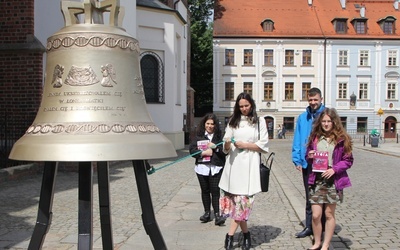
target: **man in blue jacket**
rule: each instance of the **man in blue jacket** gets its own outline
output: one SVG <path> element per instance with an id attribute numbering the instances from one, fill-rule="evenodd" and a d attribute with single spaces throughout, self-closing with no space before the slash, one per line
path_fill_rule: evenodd
<path id="1" fill-rule="evenodd" d="M 303 181 L 304 185 L 306 194 L 305 227 L 302 231 L 295 234 L 296 238 L 303 238 L 309 236 L 313 234 L 312 229 L 312 214 L 311 205 L 309 201 L 308 180 L 309 174 L 312 168 L 307 162 L 305 158 L 306 154 L 307 143 L 311 132 L 314 119 L 323 111 L 325 107 L 322 103 L 323 98 L 320 89 L 316 88 L 311 88 L 308 93 L 308 101 L 309 105 L 306 109 L 306 111 L 299 115 L 298 119 L 297 119 L 292 147 L 292 160 L 297 170 L 302 171 Z"/>

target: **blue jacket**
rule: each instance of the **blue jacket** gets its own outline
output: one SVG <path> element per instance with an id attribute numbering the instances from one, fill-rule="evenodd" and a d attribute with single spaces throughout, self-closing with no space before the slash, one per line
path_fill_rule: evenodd
<path id="1" fill-rule="evenodd" d="M 322 104 L 319 108 L 315 113 L 311 113 L 311 110 L 309 106 L 306 109 L 306 111 L 299 115 L 298 119 L 297 119 L 292 147 L 292 160 L 295 166 L 301 165 L 304 170 L 309 166 L 306 160 L 306 152 L 308 140 L 312 129 L 312 124 L 314 120 L 326 107 Z"/>
<path id="2" fill-rule="evenodd" d="M 344 153 L 344 141 L 340 140 L 336 145 L 333 152 L 332 157 L 332 168 L 335 172 L 334 176 L 334 180 L 335 186 L 337 190 L 343 190 L 343 189 L 351 186 L 350 178 L 347 173 L 347 169 L 349 169 L 353 164 L 354 159 L 352 153 L 348 154 Z M 316 177 L 316 172 L 311 172 L 308 180 L 308 184 L 314 184 Z M 317 146 L 315 141 L 307 149 L 306 156 L 309 150 L 316 150 Z M 308 164 L 312 164 L 313 159 L 307 157 Z"/>

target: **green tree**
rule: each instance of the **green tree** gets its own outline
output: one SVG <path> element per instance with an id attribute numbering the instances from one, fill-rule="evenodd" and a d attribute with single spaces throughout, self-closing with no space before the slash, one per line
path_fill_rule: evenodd
<path id="1" fill-rule="evenodd" d="M 191 40 L 191 85 L 195 91 L 195 103 L 196 115 L 203 115 L 198 113 L 198 111 L 202 110 L 206 107 L 212 107 L 213 99 L 213 48 L 212 43 L 213 35 L 212 20 L 210 20 L 214 6 L 214 0 L 188 0 L 191 16 L 190 20 Z"/>

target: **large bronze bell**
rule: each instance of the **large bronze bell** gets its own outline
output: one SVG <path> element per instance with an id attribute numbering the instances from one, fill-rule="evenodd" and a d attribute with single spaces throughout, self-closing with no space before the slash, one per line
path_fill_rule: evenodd
<path id="1" fill-rule="evenodd" d="M 31 161 L 107 161 L 162 158 L 176 156 L 175 150 L 171 142 L 161 133 L 159 128 L 154 124 L 147 110 L 142 82 L 139 59 L 140 50 L 138 41 L 125 32 L 119 25 L 119 6 L 110 4 L 115 1 L 96 1 L 97 8 L 86 11 L 94 2 L 85 0 L 85 3 L 62 1 L 62 8 L 66 26 L 48 38 L 47 43 L 47 57 L 45 82 L 41 105 L 33 124 L 29 127 L 24 136 L 15 143 L 9 157 L 16 160 Z M 103 25 L 102 15 L 105 11 L 110 12 L 110 25 Z M 78 23 L 77 15 L 85 13 L 85 23 Z"/>
<path id="2" fill-rule="evenodd" d="M 33 124 L 29 127 L 24 136 L 15 143 L 10 155 L 12 159 L 28 161 L 45 161 L 37 219 L 28 250 L 41 250 L 46 235 L 50 227 L 52 215 L 52 202 L 55 190 L 55 179 L 59 161 L 79 162 L 79 200 L 78 249 L 93 249 L 93 169 L 92 162 L 97 162 L 97 169 L 99 201 L 99 209 L 103 249 L 114 249 L 112 234 L 109 184 L 109 161 L 132 160 L 142 211 L 142 219 L 145 230 L 152 242 L 154 249 L 167 249 L 155 218 L 147 177 L 145 160 L 177 156 L 172 144 L 152 121 L 147 111 L 139 63 L 139 42 L 130 36 L 119 26 L 120 22 L 119 17 L 120 11 L 119 0 L 84 0 L 83 3 L 72 1 L 60 1 L 66 26 L 47 40 L 47 59 L 45 83 L 41 105 Z M 110 20 L 109 25 L 103 25 L 103 12 L 109 12 Z M 84 23 L 79 23 L 77 17 L 84 13 Z"/>

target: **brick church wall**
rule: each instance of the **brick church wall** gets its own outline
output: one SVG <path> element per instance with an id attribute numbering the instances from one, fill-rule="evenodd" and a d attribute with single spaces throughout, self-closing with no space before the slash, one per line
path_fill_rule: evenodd
<path id="1" fill-rule="evenodd" d="M 44 47 L 34 36 L 34 0 L 9 0 L 0 2 L 0 140 L 3 154 L 0 157 L 6 157 L 8 152 L 4 152 L 4 149 L 9 150 L 13 141 L 21 137 L 32 123 L 36 115 L 41 100 L 43 71 L 43 54 L 45 51 Z"/>

